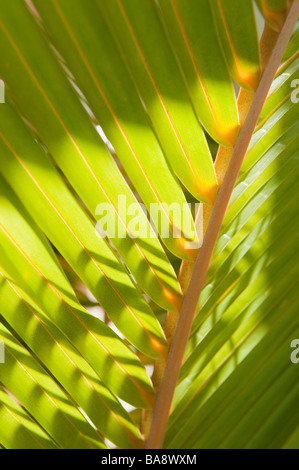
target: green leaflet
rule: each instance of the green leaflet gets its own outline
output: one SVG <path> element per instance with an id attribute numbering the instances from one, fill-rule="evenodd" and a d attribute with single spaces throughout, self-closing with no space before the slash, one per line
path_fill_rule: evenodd
<path id="1" fill-rule="evenodd" d="M 0 388 L 0 421 L 2 424 L 0 427 L 0 443 L 7 449 L 53 449 L 57 448 L 54 443 L 40 427 L 31 418 L 11 397 Z"/>
<path id="2" fill-rule="evenodd" d="M 188 358 L 182 370 L 182 376 L 189 381 L 191 372 L 197 376 L 200 369 L 205 365 L 213 368 L 213 363 L 209 364 L 211 351 L 219 346 L 217 339 L 218 334 L 228 341 L 234 329 L 240 325 L 240 320 L 229 322 L 232 311 L 235 315 L 242 308 L 244 312 L 240 317 L 251 314 L 260 308 L 262 301 L 270 295 L 266 285 L 271 286 L 272 281 L 268 279 L 272 272 L 272 279 L 277 275 L 279 264 L 284 263 L 284 257 L 288 260 L 287 254 L 293 252 L 297 236 L 295 232 L 291 242 L 282 249 L 283 237 L 283 231 L 291 231 L 291 224 L 288 219 L 290 214 L 295 217 L 298 211 L 294 194 L 295 182 L 298 177 L 298 167 L 292 176 L 291 186 L 289 192 L 285 189 L 289 182 L 286 178 L 283 184 L 259 209 L 248 221 L 244 230 L 237 232 L 225 251 L 215 261 L 210 268 L 214 268 L 213 278 L 207 280 L 207 286 L 202 298 L 200 314 L 194 323 L 193 335 L 190 339 L 187 353 Z M 289 210 L 287 214 L 282 209 L 283 205 L 273 213 L 271 212 L 273 199 L 282 204 L 289 200 Z M 254 289 L 262 287 L 266 286 L 260 297 L 253 301 L 256 295 Z M 200 362 L 195 359 L 199 351 L 205 351 Z M 212 329 L 209 334 L 204 340 L 200 341 L 201 334 Z M 269 230 L 274 232 L 276 237 L 269 237 Z M 281 255 L 280 259 L 275 255 L 278 251 Z M 265 280 L 264 272 L 270 272 Z M 184 384 L 178 387 L 184 391 Z M 228 325 L 223 332 L 224 324 Z M 193 346 L 198 343 L 196 350 Z M 211 286 L 216 286 L 212 291 Z M 280 196 L 285 193 L 285 197 Z"/>
<path id="3" fill-rule="evenodd" d="M 297 427 L 298 413 L 294 412 L 298 393 L 296 369 L 290 361 L 290 344 L 292 339 L 298 337 L 299 329 L 297 310 L 296 280 L 298 276 L 298 267 L 296 261 L 298 207 L 296 193 L 299 171 L 297 151 L 298 145 L 298 123 L 296 119 L 297 108 L 290 100 L 280 99 L 289 92 L 283 81 L 278 78 L 273 90 L 281 96 L 277 102 L 270 93 L 263 116 L 270 116 L 253 137 L 251 147 L 245 160 L 214 253 L 212 262 L 200 301 L 199 315 L 195 319 L 186 354 L 186 360 L 181 371 L 181 378 L 176 393 L 165 446 L 169 448 L 280 448 L 287 444 L 290 437 Z M 286 425 L 278 432 L 282 420 Z"/>
<path id="4" fill-rule="evenodd" d="M 1 364 L 0 373 L 0 379 L 3 384 L 18 400 L 25 408 L 37 421 L 51 437 L 58 446 L 67 449 L 85 449 L 106 448 L 100 437 L 85 420 L 76 407 L 73 406 L 64 393 L 32 357 L 8 331 L 3 325 L 0 325 L 0 339 L 5 343 L 5 363 Z"/>
<path id="5" fill-rule="evenodd" d="M 24 63 L 25 58 L 16 44 L 10 43 L 13 39 L 5 34 L 8 56 L 14 58 L 11 63 L 18 69 L 23 69 L 24 89 L 19 86 L 16 73 L 9 68 L 3 75 L 23 111 L 35 125 L 48 148 L 88 207 L 92 215 L 97 218 L 97 208 L 102 202 L 112 207 L 112 213 L 108 223 L 116 228 L 116 237 L 112 240 L 140 285 L 153 299 L 165 308 L 177 309 L 180 302 L 181 293 L 172 268 L 152 230 L 150 230 L 145 217 L 141 218 L 150 237 L 138 240 L 128 237 L 118 238 L 118 233 L 123 236 L 131 222 L 131 231 L 133 231 L 135 214 L 127 214 L 130 206 L 140 207 L 95 130 L 51 53 L 33 20 L 29 17 L 27 36 L 30 30 L 32 35 L 27 41 L 27 46 L 30 50 L 30 57 L 32 61 L 32 44 L 38 47 L 32 64 Z M 40 56 L 47 57 L 47 72 L 45 77 L 39 61 Z M 119 195 L 121 195 L 127 220 L 118 211 Z M 60 96 L 64 98 L 66 105 L 62 104 Z M 28 14 L 25 8 L 25 19 Z"/>
<path id="6" fill-rule="evenodd" d="M 299 43 L 299 20 L 296 25 L 295 29 L 287 47 L 283 57 L 283 61 L 285 61 L 289 60 L 292 56 L 296 54 L 298 57 Z"/>
<path id="7" fill-rule="evenodd" d="M 156 10 L 155 3 L 142 0 L 113 0 L 108 3 L 102 0 L 98 0 L 98 4 L 110 27 L 111 33 L 114 35 L 148 112 L 154 129 L 158 137 L 169 163 L 190 193 L 198 199 L 210 204 L 214 203 L 217 193 L 217 183 L 212 161 L 207 143 L 202 129 L 192 108 L 184 81 L 167 36 Z"/>
<path id="8" fill-rule="evenodd" d="M 230 306 L 247 288 L 246 301 L 248 304 L 244 304 L 243 310 L 246 314 L 252 313 L 252 308 L 258 308 L 268 295 L 267 292 L 254 300 L 251 307 L 250 302 L 254 297 L 256 287 L 248 288 L 249 283 L 253 284 L 259 276 L 262 278 L 261 271 L 272 269 L 272 276 L 269 281 L 265 281 L 263 285 L 270 286 L 274 278 L 274 266 L 278 267 L 275 257 L 275 250 L 278 250 L 282 239 L 282 232 L 281 227 L 291 228 L 285 216 L 282 216 L 281 211 L 278 211 L 277 217 L 271 217 L 269 213 L 255 228 L 251 236 L 247 236 L 242 239 L 232 253 L 228 255 L 222 267 L 218 269 L 215 275 L 215 283 L 217 280 L 217 287 L 211 296 L 206 293 L 205 299 L 202 300 L 202 306 L 200 320 L 194 326 L 194 340 L 199 331 L 206 331 L 212 326 L 212 320 L 211 315 L 216 302 L 219 297 L 223 297 L 223 301 L 218 305 L 214 316 L 214 320 L 218 321 L 218 325 L 212 330 L 215 337 L 222 329 L 222 320 L 230 317 L 230 312 L 237 308 L 238 304 L 238 299 L 231 310 Z M 201 366 L 194 363 L 195 355 L 192 355 L 192 341 L 190 341 L 189 351 L 186 352 L 189 356 L 182 370 L 182 376 L 187 378 L 192 366 L 197 368 Z M 258 263 L 254 263 L 252 259 L 248 259 L 248 244 L 251 243 L 256 247 L 253 254 L 259 256 Z M 210 351 L 212 351 L 217 341 L 213 341 L 205 350 L 206 354 L 204 361 L 207 366 Z M 269 241 L 269 228 L 273 228 L 277 230 L 277 234 L 274 240 Z M 228 341 L 230 333 L 239 322 L 234 323 L 226 329 L 225 336 Z M 291 204 L 292 214 L 296 214 L 295 200 L 291 200 Z M 197 351 L 202 350 L 208 338 L 205 338 L 204 342 L 200 346 Z M 283 250 L 283 254 L 287 256 L 289 250 Z M 256 283 L 258 288 L 262 285 L 257 282 Z M 242 269 L 242 277 L 239 275 Z M 192 374 L 197 372 L 193 369 Z M 250 308 L 246 309 L 249 304 Z"/>
<path id="9" fill-rule="evenodd" d="M 183 71 L 193 105 L 199 119 L 207 131 L 217 142 L 230 147 L 234 146 L 239 132 L 239 123 L 234 92 L 225 60 L 219 42 L 209 0 L 203 0 L 199 2 L 188 2 L 188 9 L 184 0 L 159 0 L 159 5 L 163 14 L 166 26 Z"/>
<path id="10" fill-rule="evenodd" d="M 292 338 L 298 334 L 298 322 L 294 321 L 295 317 L 294 306 L 286 317 L 282 316 L 283 310 L 277 307 L 277 312 L 280 316 L 280 320 L 276 317 L 265 318 L 269 321 L 272 321 L 274 334 L 263 334 L 262 327 L 256 328 L 242 348 L 236 349 L 239 356 L 238 364 L 233 365 L 234 355 L 229 364 L 225 364 L 231 375 L 201 410 L 200 421 L 196 412 L 196 406 L 193 402 L 192 423 L 188 419 L 189 428 L 187 433 L 185 428 L 185 438 L 189 440 L 188 445 L 192 448 L 210 448 L 232 446 L 232 440 L 229 444 L 225 442 L 225 436 L 229 436 L 236 431 L 234 442 L 234 448 L 240 447 L 240 439 L 245 438 L 246 444 L 242 444 L 243 448 L 251 445 L 250 438 L 258 433 L 268 420 L 273 418 L 273 409 L 277 403 L 278 397 L 280 403 L 286 398 L 286 392 L 281 385 L 285 385 L 288 390 L 292 390 L 297 383 L 296 376 L 296 370 L 290 362 L 289 346 Z M 287 413 L 283 416 L 287 420 L 294 412 L 294 397 L 293 402 L 288 405 Z M 255 441 L 255 448 L 264 448 L 268 445 L 264 434 L 264 440 Z M 260 412 L 266 401 L 267 405 L 257 421 L 258 408 Z M 238 423 L 243 429 L 247 426 L 246 433 L 242 434 L 238 428 Z M 277 380 L 279 388 L 273 389 L 272 383 Z M 212 424 L 208 430 L 202 419 Z M 214 377 L 220 384 L 221 380 L 218 372 Z M 277 415 L 279 411 L 279 405 L 276 409 L 276 422 L 274 428 L 277 428 Z M 246 349 L 253 352 L 244 359 Z M 184 448 L 186 444 L 181 439 L 180 448 Z M 282 374 L 288 372 L 286 380 Z M 235 344 L 236 339 L 232 338 L 231 343 Z M 235 414 L 232 420 L 232 412 L 234 408 Z M 177 438 L 182 438 L 182 434 L 177 434 Z M 269 403 L 269 395 L 273 397 Z M 173 441 L 170 445 L 176 447 Z M 231 372 L 235 366 L 235 373 Z M 195 424 L 195 415 L 198 419 Z M 292 296 L 289 303 L 293 302 Z M 201 428 L 201 436 L 198 434 Z M 280 446 L 284 443 L 280 442 Z"/>
<path id="11" fill-rule="evenodd" d="M 287 15 L 288 9 L 290 4 L 290 0 L 255 0 L 261 12 L 272 28 L 278 31 L 281 30 Z"/>
<path id="12" fill-rule="evenodd" d="M 7 58 L 0 64 L 0 73 L 7 84 L 13 97 L 24 114 L 37 130 L 41 139 L 89 210 L 95 216 L 99 203 L 109 203 L 116 210 L 116 216 L 122 219 L 121 214 L 117 214 L 120 194 L 125 200 L 125 208 L 133 220 L 136 213 L 130 214 L 130 204 L 136 204 L 136 200 L 92 123 L 89 115 L 85 112 L 56 57 L 39 27 L 22 0 L 16 0 L 19 4 L 6 4 L 2 11 L 0 24 L 1 54 Z M 143 168 L 135 153 L 131 151 L 131 145 L 126 144 L 126 151 L 129 157 L 126 169 L 149 212 L 152 204 L 157 204 L 164 224 L 156 228 L 162 232 L 165 225 L 175 232 L 178 237 L 163 235 L 164 242 L 170 250 L 181 257 L 193 258 L 198 250 L 186 250 L 186 243 L 196 239 L 190 210 L 185 217 L 189 220 L 189 226 L 186 236 L 182 231 L 178 234 L 180 219 L 186 201 L 182 191 L 163 156 L 158 143 L 150 127 L 146 125 L 146 132 L 138 137 L 142 144 L 142 152 L 146 141 L 149 151 L 145 160 L 146 167 Z M 138 271 L 140 261 L 145 264 L 141 251 L 145 250 L 154 267 L 159 263 L 158 259 L 150 255 L 151 252 L 160 252 L 161 248 L 158 243 L 147 245 L 146 241 L 140 240 L 141 250 L 137 248 L 131 254 L 132 241 L 115 237 L 114 242 L 121 251 L 132 267 L 132 271 Z M 166 267 L 164 282 L 169 275 L 167 288 L 178 297 L 179 288 L 173 277 L 173 271 L 167 262 L 166 257 L 162 257 L 161 272 Z M 134 108 L 134 117 L 138 124 L 148 120 L 139 102 L 140 113 Z M 170 208 L 171 203 L 176 203 L 178 208 L 178 216 L 174 218 Z M 106 111 L 107 120 L 111 121 L 111 113 Z M 20 88 L 18 77 L 22 74 L 22 85 Z M 121 131 L 122 141 L 126 139 L 125 132 Z M 152 179 L 159 178 L 153 183 L 147 175 L 148 171 Z M 124 230 L 123 219 L 120 223 L 122 234 Z M 142 269 L 139 275 L 142 284 Z M 125 95 L 126 104 L 130 97 Z M 135 124 L 134 133 L 138 135 Z M 130 225 L 133 231 L 134 223 Z M 148 284 L 146 289 L 151 291 Z M 120 130 L 118 125 L 118 138 Z"/>
<path id="13" fill-rule="evenodd" d="M 293 98 L 294 101 L 297 100 L 298 93 L 295 88 L 298 87 L 299 81 L 299 58 L 297 57 L 292 60 L 285 65 L 280 71 L 279 75 L 274 81 L 271 88 L 270 93 L 260 116 L 258 125 L 258 129 L 263 126 L 270 116 L 272 116 L 285 102 L 289 101 Z"/>
<path id="14" fill-rule="evenodd" d="M 113 252 L 104 239 L 96 236 L 95 228 L 72 198 L 54 167 L 38 145 L 34 142 L 15 112 L 8 103 L 0 108 L 0 119 L 3 127 L 0 132 L 1 160 L 7 170 L 5 175 L 37 222 L 50 239 L 86 284 L 120 330 L 136 347 L 143 348 L 151 354 L 157 355 L 155 342 L 165 344 L 161 328 L 139 291 L 138 291 Z M 22 137 L 22 143 L 16 142 L 14 138 L 15 133 Z M 35 206 L 31 204 L 32 198 L 36 201 Z M 140 330 L 140 342 L 138 338 Z"/>
<path id="15" fill-rule="evenodd" d="M 203 315 L 206 307 L 211 307 L 218 297 L 222 298 L 224 294 L 229 292 L 227 288 L 235 283 L 236 278 L 230 279 L 226 285 L 223 281 L 227 265 L 231 269 L 242 259 L 241 263 L 246 267 L 252 264 L 251 256 L 246 262 L 245 254 L 250 250 L 254 252 L 253 243 L 259 251 L 261 247 L 255 241 L 270 225 L 280 213 L 279 223 L 287 222 L 287 213 L 283 212 L 284 218 L 280 214 L 283 204 L 289 200 L 288 207 L 292 209 L 294 186 L 297 177 L 296 156 L 296 151 L 298 144 L 298 124 L 290 125 L 295 120 L 286 112 L 280 123 L 280 128 L 282 135 L 276 143 L 272 136 L 280 137 L 275 126 L 254 146 L 248 154 L 243 166 L 243 174 L 239 179 L 234 192 L 230 209 L 226 216 L 226 220 L 215 248 L 213 263 L 210 268 L 207 280 L 207 287 L 204 291 L 200 301 Z M 218 284 L 211 298 L 211 303 L 206 301 L 210 296 L 211 288 L 209 284 L 212 279 Z M 279 202 L 279 210 L 274 211 L 273 198 Z M 198 327 L 200 320 L 198 316 L 194 323 L 194 328 Z M 296 107 L 292 106 L 291 111 L 296 112 Z M 288 126 L 283 127 L 284 122 L 288 122 Z M 288 163 L 291 158 L 293 166 Z M 256 258 L 260 257 L 257 250 Z"/>
<path id="16" fill-rule="evenodd" d="M 91 315 L 81 307 L 56 260 L 52 251 L 47 242 L 25 210 L 3 180 L 1 180 L 0 191 L 0 264 L 10 276 L 35 302 L 54 322 L 73 344 L 90 363 L 99 376 L 112 391 L 126 401 L 138 407 L 152 405 L 153 397 L 151 384 L 143 367 L 135 355 L 111 329 L 101 321 Z"/>
<path id="17" fill-rule="evenodd" d="M 225 57 L 232 77 L 239 85 L 247 89 L 255 91 L 259 83 L 261 74 L 260 67 L 259 46 L 255 15 L 252 2 L 247 0 L 242 0 L 238 2 L 238 9 L 234 0 L 210 0 L 210 3 L 216 23 L 219 34 L 219 39 L 224 51 Z"/>
<path id="18" fill-rule="evenodd" d="M 281 251 L 281 257 L 267 266 L 267 254 L 276 252 L 271 248 L 261 256 L 260 262 L 254 263 L 248 278 L 240 279 L 237 286 L 240 290 L 239 294 L 234 291 L 233 298 L 228 304 L 223 315 L 218 305 L 219 319 L 211 318 L 210 333 L 202 340 L 199 348 L 194 349 L 194 355 L 198 354 L 196 366 L 201 371 L 188 376 L 185 385 L 189 390 L 184 394 L 184 398 L 176 408 L 173 418 L 177 423 L 171 422 L 171 435 L 174 436 L 175 431 L 180 425 L 178 418 L 183 410 L 186 426 L 192 433 L 198 425 L 194 418 L 192 427 L 186 416 L 195 417 L 197 407 L 201 408 L 201 420 L 205 416 L 203 403 L 207 402 L 207 407 L 217 400 L 221 405 L 221 414 L 235 399 L 235 395 L 226 395 L 222 388 L 234 380 L 231 376 L 235 375 L 240 387 L 238 393 L 242 398 L 245 405 L 249 403 L 244 397 L 244 391 L 253 380 L 241 375 L 242 367 L 242 361 L 250 361 L 253 372 L 264 359 L 265 352 L 270 353 L 268 358 L 271 364 L 272 357 L 268 347 L 263 342 L 263 337 L 267 337 L 270 331 L 278 337 L 292 325 L 290 332 L 294 335 L 294 325 L 299 325 L 290 301 L 290 310 L 287 315 L 281 315 L 280 306 L 284 298 L 286 303 L 289 295 L 289 285 L 293 286 L 298 270 L 293 263 L 298 237 L 295 233 L 282 252 L 281 247 L 284 240 L 280 233 L 275 249 Z M 284 362 L 286 365 L 286 354 L 289 350 L 289 342 L 283 337 L 284 356 Z M 266 246 L 269 229 L 259 244 L 260 251 Z M 211 436 L 209 427 L 213 426 L 213 416 L 209 416 L 207 427 L 207 433 Z M 251 357 L 254 353 L 254 348 L 260 348 L 260 356 Z M 270 313 L 278 321 L 277 325 L 266 316 Z M 235 268 L 236 272 L 243 273 L 241 262 Z M 179 440 L 186 430 L 182 429 L 176 437 Z M 286 229 L 286 234 L 290 234 L 291 223 Z M 280 323 L 281 318 L 286 322 L 284 328 Z M 278 347 L 278 343 L 273 340 L 273 348 Z M 226 421 L 227 430 L 231 426 L 230 421 Z M 254 385 L 256 395 L 260 388 Z M 174 441 L 170 440 L 169 446 L 174 445 Z M 200 425 L 201 433 L 206 432 Z M 254 270 L 258 275 L 254 280 Z M 221 443 L 221 433 L 217 442 Z M 184 408 L 188 403 L 189 411 Z M 241 419 L 242 414 L 235 417 Z M 191 438 L 189 433 L 185 439 Z M 253 327 L 256 323 L 257 332 Z M 270 321 L 271 329 L 267 328 Z M 204 324 L 201 330 L 204 334 Z M 185 386 L 182 382 L 182 391 Z M 212 445 L 210 440 L 208 446 Z M 259 447 L 263 446 L 260 442 Z"/>
<path id="19" fill-rule="evenodd" d="M 289 432 L 287 440 L 284 444 L 283 449 L 297 449 L 299 444 L 299 427 L 297 427 L 297 428 L 290 437 L 290 433 Z M 295 415 L 295 419 L 297 420 L 297 418 Z M 297 390 L 296 391 L 297 393 Z"/>
<path id="20" fill-rule="evenodd" d="M 9 325 L 33 352 L 78 405 L 87 415 L 100 432 L 119 447 L 126 448 L 140 447 L 142 441 L 138 431 L 131 421 L 128 415 L 118 401 L 104 385 L 98 381 L 97 377 L 86 361 L 81 357 L 64 336 L 17 286 L 3 275 L 0 267 L 0 312 Z"/>

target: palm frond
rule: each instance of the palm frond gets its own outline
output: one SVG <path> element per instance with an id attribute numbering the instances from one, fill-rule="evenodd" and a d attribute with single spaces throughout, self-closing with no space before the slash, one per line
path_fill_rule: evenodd
<path id="1" fill-rule="evenodd" d="M 299 77 L 298 32 L 299 0 L 239 0 L 204 0 L 200 2 L 177 0 L 18 0 L 0 3 L 0 78 L 5 82 L 5 101 L 0 106 L 0 339 L 5 348 L 5 361 L 0 364 L 0 424 L 0 445 L 4 448 L 76 448 L 89 449 L 161 447 L 175 448 L 298 448 L 297 370 L 290 360 L 291 342 L 299 333 L 296 290 L 298 245 L 296 187 L 298 176 L 298 111 L 294 91 Z M 263 17 L 266 23 L 260 42 L 258 20 Z M 159 217 L 151 217 L 154 206 Z"/>

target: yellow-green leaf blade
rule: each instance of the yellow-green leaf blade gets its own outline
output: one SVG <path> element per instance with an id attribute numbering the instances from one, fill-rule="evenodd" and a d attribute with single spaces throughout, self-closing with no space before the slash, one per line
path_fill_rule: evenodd
<path id="1" fill-rule="evenodd" d="M 227 146 L 234 146 L 239 132 L 239 122 L 234 91 L 229 74 L 218 39 L 209 0 L 203 0 L 199 2 L 188 2 L 187 8 L 185 0 L 158 0 L 160 5 L 170 37 L 181 64 L 192 101 L 199 119 L 210 135 L 218 142 Z"/>
<path id="2" fill-rule="evenodd" d="M 216 23 L 220 39 L 229 68 L 231 74 L 234 80 L 241 86 L 247 89 L 255 91 L 259 83 L 261 75 L 260 66 L 259 46 L 256 22 L 252 1 L 242 0 L 238 2 L 238 8 L 236 8 L 236 4 L 234 0 L 210 0 L 210 3 Z"/>

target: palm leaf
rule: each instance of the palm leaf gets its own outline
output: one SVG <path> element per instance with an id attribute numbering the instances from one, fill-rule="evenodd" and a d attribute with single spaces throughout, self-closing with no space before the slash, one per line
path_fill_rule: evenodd
<path id="1" fill-rule="evenodd" d="M 298 274 L 295 255 L 298 233 L 294 231 L 292 222 L 299 214 L 294 190 L 298 176 L 298 168 L 296 151 L 298 146 L 298 124 L 283 125 L 287 120 L 289 111 L 285 110 L 280 122 L 282 133 L 276 141 L 270 135 L 277 119 L 274 113 L 263 128 L 271 129 L 261 138 L 254 136 L 254 143 L 248 153 L 218 240 L 200 304 L 200 313 L 195 320 L 187 349 L 187 358 L 181 372 L 181 380 L 177 390 L 175 410 L 170 421 L 169 446 L 230 447 L 260 447 L 283 446 L 285 437 L 292 431 L 292 424 L 274 445 L 275 432 L 268 430 L 268 420 L 276 430 L 281 410 L 278 404 L 288 401 L 284 407 L 284 420 L 293 415 L 294 397 L 289 401 L 286 393 L 296 385 L 296 371 L 289 359 L 289 348 L 292 338 L 298 335 L 298 322 L 294 313 L 298 307 L 296 300 L 295 281 Z M 276 113 L 281 115 L 286 104 L 282 104 Z M 295 106 L 289 99 L 287 107 L 295 110 Z M 270 94 L 266 107 L 273 99 Z M 256 386 L 255 380 L 260 380 L 260 387 Z M 184 408 L 184 427 L 181 421 Z M 234 416 L 227 410 L 235 409 Z M 274 395 L 277 402 L 268 398 Z M 264 406 L 270 400 L 272 406 Z M 205 419 L 209 424 L 203 424 Z M 298 426 L 295 420 L 293 426 Z"/>
<path id="2" fill-rule="evenodd" d="M 1 443 L 5 448 L 26 449 L 55 449 L 56 447 L 54 443 L 40 427 L 32 419 L 21 406 L 19 406 L 13 398 L 5 391 L 1 388 L 0 392 L 1 398 L 0 409 L 1 423 L 5 423 L 5 426 L 1 426 Z"/>
<path id="3" fill-rule="evenodd" d="M 296 187 L 298 176 L 298 114 L 293 92 L 298 79 L 298 0 L 256 0 L 266 24 L 259 43 L 258 17 L 253 1 L 205 0 L 198 2 L 178 0 L 47 0 L 16 0 L 2 5 L 0 16 L 1 77 L 5 84 L 5 101 L 0 106 L 0 339 L 5 348 L 5 361 L 0 366 L 0 424 L 0 445 L 4 448 L 78 448 L 82 449 L 133 448 L 298 448 L 297 369 L 290 359 L 291 343 L 299 333 L 296 281 L 298 274 L 296 255 L 298 245 Z M 198 211 L 186 202 L 201 203 Z M 153 206 L 160 216 L 151 218 Z"/>
<path id="4" fill-rule="evenodd" d="M 265 18 L 273 28 L 277 30 L 281 30 L 285 21 L 288 10 L 289 4 L 290 4 L 289 0 L 255 0 L 261 12 Z"/>
<path id="5" fill-rule="evenodd" d="M 0 294 L 3 316 L 7 323 L 19 336 L 52 374 L 68 393 L 85 412 L 102 434 L 120 446 L 129 448 L 136 445 L 140 439 L 139 433 L 122 407 L 115 397 L 103 383 L 99 383 L 98 378 L 91 367 L 82 358 L 60 331 L 53 325 L 30 299 L 10 281 L 2 275 Z"/>
<path id="6" fill-rule="evenodd" d="M 49 435 L 58 446 L 64 448 L 75 447 L 87 449 L 102 447 L 102 442 L 93 428 L 87 425 L 85 420 L 77 408 L 72 405 L 63 392 L 48 375 L 42 369 L 34 359 L 1 324 L 1 328 L 0 339 L 5 341 L 6 349 L 6 360 L 3 367 L 1 367 L 0 377 L 4 385 L 23 405 Z M 22 382 L 22 388 L 18 385 Z"/>

